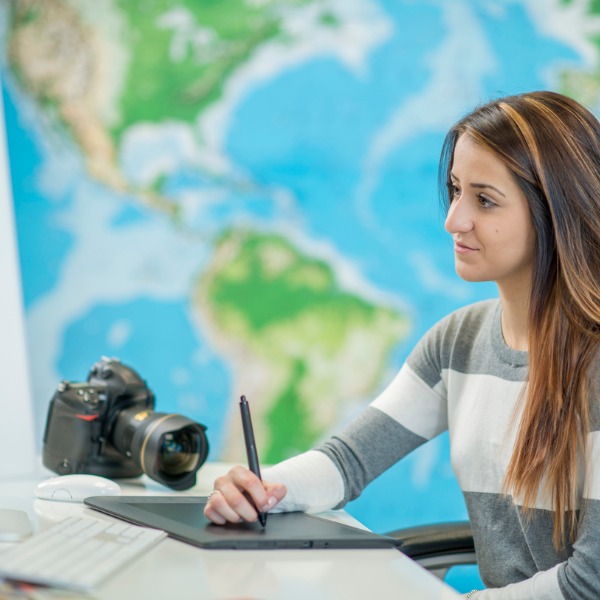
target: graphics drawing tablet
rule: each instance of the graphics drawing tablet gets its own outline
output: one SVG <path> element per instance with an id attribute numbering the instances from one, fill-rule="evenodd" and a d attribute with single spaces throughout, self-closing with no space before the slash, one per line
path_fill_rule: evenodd
<path id="1" fill-rule="evenodd" d="M 249 523 L 218 525 L 213 524 L 202 514 L 207 497 L 173 496 L 95 496 L 84 499 L 86 506 L 135 524 L 163 530 L 171 537 L 203 548 L 218 549 L 294 549 L 317 548 L 381 548 L 394 546 L 397 542 L 392 538 L 349 526 L 317 516 L 299 512 L 269 514 L 267 524 L 264 530 L 259 523 Z"/>

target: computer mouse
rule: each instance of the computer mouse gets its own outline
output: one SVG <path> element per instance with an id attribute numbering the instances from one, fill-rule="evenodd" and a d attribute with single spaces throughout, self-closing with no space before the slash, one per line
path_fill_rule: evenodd
<path id="1" fill-rule="evenodd" d="M 104 495 L 111 496 L 120 495 L 121 491 L 120 486 L 115 482 L 107 478 L 95 475 L 83 474 L 72 474 L 53 477 L 41 482 L 34 488 L 34 492 L 37 497 L 42 499 L 67 502 L 82 502 L 86 497 Z"/>

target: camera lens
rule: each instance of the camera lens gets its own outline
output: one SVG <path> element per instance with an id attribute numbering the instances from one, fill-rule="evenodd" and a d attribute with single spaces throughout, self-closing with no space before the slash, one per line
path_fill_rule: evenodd
<path id="1" fill-rule="evenodd" d="M 174 414 L 156 413 L 148 409 L 134 407 L 122 411 L 118 414 L 111 441 L 117 450 L 128 457 L 150 477 L 174 490 L 182 490 L 190 488 L 195 484 L 197 471 L 206 460 L 208 453 L 208 443 L 204 426 L 180 415 Z"/>
<path id="2" fill-rule="evenodd" d="M 199 451 L 198 442 L 195 436 L 191 432 L 184 430 L 167 433 L 163 435 L 160 444 L 158 459 L 158 467 L 160 471 L 172 476 L 188 472 L 194 469 L 198 463 L 199 459 Z"/>

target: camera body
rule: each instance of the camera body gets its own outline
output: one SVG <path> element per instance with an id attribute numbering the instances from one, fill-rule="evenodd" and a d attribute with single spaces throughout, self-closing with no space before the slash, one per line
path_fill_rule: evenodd
<path id="1" fill-rule="evenodd" d="M 155 397 L 144 381 L 134 370 L 115 359 L 103 358 L 92 366 L 86 383 L 61 381 L 51 399 L 43 441 L 43 462 L 46 467 L 60 474 L 87 473 L 112 478 L 128 478 L 140 476 L 144 473 L 173 489 L 187 489 L 195 484 L 196 472 L 205 461 L 208 453 L 208 441 L 205 435 L 205 426 L 179 415 L 154 412 Z"/>

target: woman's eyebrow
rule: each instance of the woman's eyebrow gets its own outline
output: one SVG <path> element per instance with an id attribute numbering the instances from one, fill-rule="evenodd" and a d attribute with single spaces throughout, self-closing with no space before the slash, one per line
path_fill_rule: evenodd
<path id="1" fill-rule="evenodd" d="M 490 184 L 480 183 L 472 183 L 471 182 L 470 187 L 478 189 L 491 189 L 495 191 L 499 194 L 504 197 L 506 197 L 504 193 L 500 190 L 494 186 Z"/>
<path id="2" fill-rule="evenodd" d="M 492 189 L 505 198 L 506 196 L 504 193 L 494 186 L 490 184 L 482 183 L 471 183 L 469 186 L 478 189 Z M 455 181 L 460 183 L 460 179 L 451 171 L 449 174 L 451 180 Z"/>

